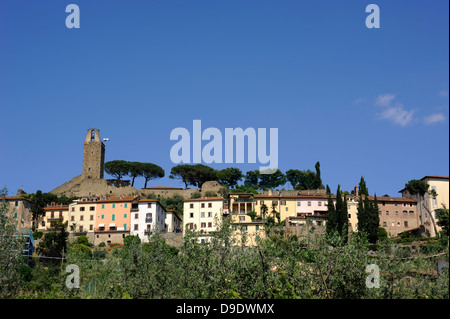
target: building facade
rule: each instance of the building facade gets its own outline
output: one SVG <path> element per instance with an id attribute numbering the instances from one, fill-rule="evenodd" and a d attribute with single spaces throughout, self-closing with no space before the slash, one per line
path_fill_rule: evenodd
<path id="1" fill-rule="evenodd" d="M 148 242 L 148 236 L 154 233 L 161 233 L 165 231 L 166 210 L 160 203 L 159 201 L 151 199 L 141 199 L 138 203 L 138 210 L 131 213 L 131 226 L 130 235 L 135 235 L 139 237 L 142 242 Z"/>
<path id="2" fill-rule="evenodd" d="M 131 222 L 131 215 L 139 211 L 139 207 L 138 206 L 139 200 L 137 196 L 120 196 L 118 197 L 112 197 L 96 201 L 96 216 L 94 225 L 94 244 L 97 245 L 103 242 L 108 245 L 112 243 L 117 244 L 122 244 L 125 237 L 130 234 Z"/>
<path id="3" fill-rule="evenodd" d="M 8 206 L 8 212 L 9 216 L 13 219 L 16 224 L 16 231 L 23 233 L 27 233 L 32 228 L 33 222 L 33 218 L 32 209 L 34 204 L 30 201 L 22 197 L 16 196 L 11 196 L 9 197 L 4 197 L 5 200 Z"/>
<path id="4" fill-rule="evenodd" d="M 53 203 L 43 208 L 44 214 L 38 223 L 36 230 L 40 231 L 52 231 L 54 228 L 54 222 L 57 221 L 64 223 L 69 221 L 69 205 L 64 205 Z"/>
<path id="5" fill-rule="evenodd" d="M 171 209 L 166 209 L 166 217 L 165 222 L 166 228 L 166 232 L 170 233 L 173 232 L 177 232 L 177 233 L 182 231 L 182 219 Z"/>
<path id="6" fill-rule="evenodd" d="M 426 235 L 432 237 L 436 236 L 442 229 L 438 224 L 439 214 L 444 207 L 449 208 L 449 176 L 433 176 L 429 175 L 422 178 L 421 180 L 425 182 L 429 185 L 428 192 L 423 195 L 417 194 L 412 194 L 405 188 L 399 191 L 402 195 L 404 197 L 413 199 L 417 201 L 418 223 L 424 226 Z"/>
<path id="7" fill-rule="evenodd" d="M 203 198 L 190 199 L 184 200 L 183 213 L 183 233 L 185 236 L 187 231 L 192 231 L 200 233 L 201 240 L 209 240 L 209 235 L 220 227 L 222 221 L 223 207 L 223 199 L 220 197 L 201 197 Z"/>

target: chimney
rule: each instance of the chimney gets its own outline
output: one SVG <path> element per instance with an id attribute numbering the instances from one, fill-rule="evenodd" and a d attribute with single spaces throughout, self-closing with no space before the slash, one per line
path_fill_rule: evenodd
<path id="1" fill-rule="evenodd" d="M 354 196 L 356 197 L 359 195 L 358 192 L 359 194 L 358 190 L 358 186 L 355 186 L 354 191 Z"/>

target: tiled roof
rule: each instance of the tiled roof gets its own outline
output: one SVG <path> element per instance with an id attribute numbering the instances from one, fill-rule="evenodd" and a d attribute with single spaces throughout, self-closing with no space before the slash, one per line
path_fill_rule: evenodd
<path id="1" fill-rule="evenodd" d="M 222 197 L 200 197 L 202 198 L 189 199 L 185 199 L 184 202 L 195 201 L 210 201 L 223 200 Z"/>

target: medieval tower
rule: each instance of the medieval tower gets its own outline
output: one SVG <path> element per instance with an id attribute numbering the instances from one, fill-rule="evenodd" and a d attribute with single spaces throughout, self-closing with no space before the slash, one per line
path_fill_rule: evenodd
<path id="1" fill-rule="evenodd" d="M 92 179 L 103 179 L 104 173 L 105 150 L 105 146 L 102 141 L 98 129 L 92 128 L 93 129 L 88 129 L 84 143 L 83 160 L 83 169 L 82 174 L 83 178 Z"/>

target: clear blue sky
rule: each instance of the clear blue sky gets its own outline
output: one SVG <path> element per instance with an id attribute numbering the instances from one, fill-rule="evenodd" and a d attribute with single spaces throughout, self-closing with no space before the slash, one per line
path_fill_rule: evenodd
<path id="1" fill-rule="evenodd" d="M 175 127 L 184 127 L 192 131 L 192 120 L 201 119 L 203 127 L 230 128 L 279 128 L 279 168 L 283 171 L 292 168 L 314 170 L 315 161 L 320 161 L 323 182 L 335 190 L 339 183 L 344 190 L 351 190 L 364 175 L 370 192 L 395 196 L 408 180 L 430 175 L 449 175 L 449 4 L 447 0 L 426 1 L 294 0 L 229 0 L 89 1 L 85 0 L 49 1 L 0 0 L 0 133 L 2 149 L 0 159 L 0 187 L 6 186 L 13 195 L 21 187 L 27 192 L 49 191 L 81 173 L 83 139 L 89 127 L 99 128 L 101 136 L 111 138 L 106 144 L 106 161 L 118 159 L 156 163 L 165 169 L 167 176 L 148 185 L 183 186 L 180 182 L 168 178 L 171 167 L 170 150 L 175 142 L 168 138 Z M 66 5 L 76 3 L 81 11 L 81 29 L 69 29 L 65 27 Z M 381 12 L 381 29 L 367 29 L 365 8 L 368 3 L 378 4 Z M 213 168 L 238 167 L 244 171 L 256 169 L 259 164 L 216 164 Z M 137 179 L 136 186 L 143 187 L 143 179 Z"/>

